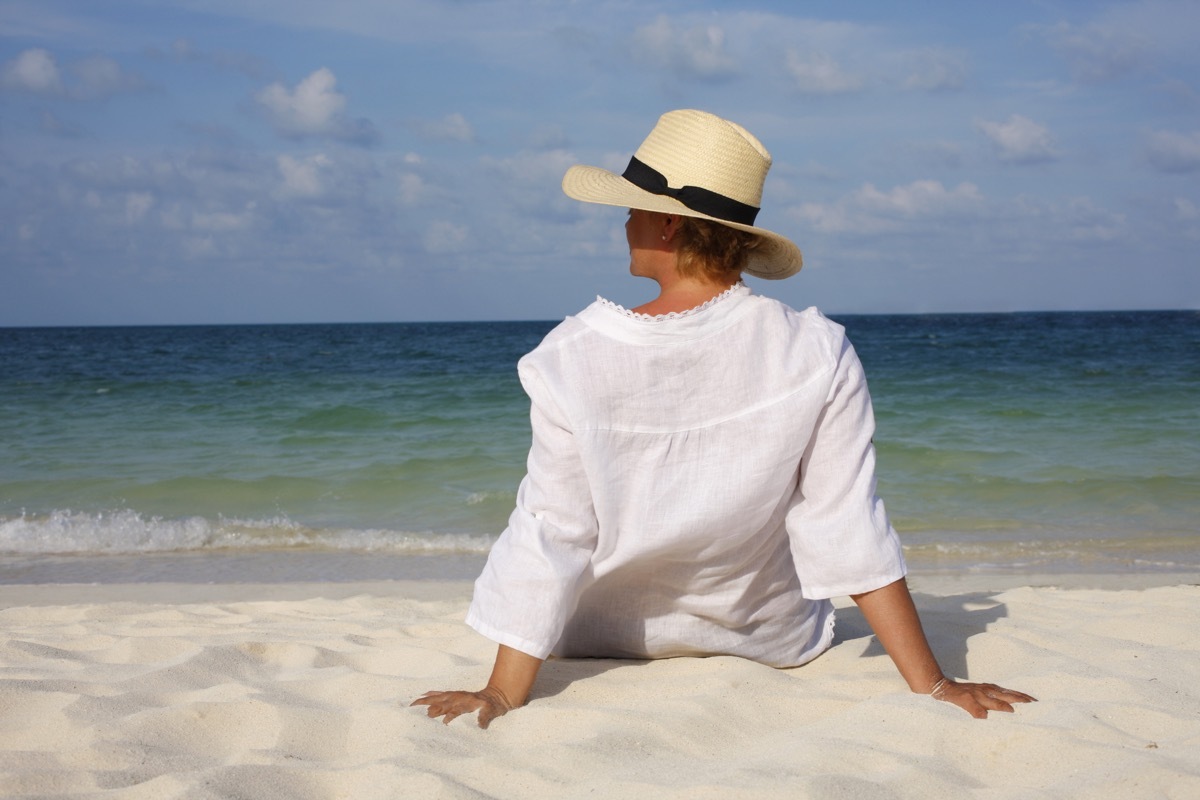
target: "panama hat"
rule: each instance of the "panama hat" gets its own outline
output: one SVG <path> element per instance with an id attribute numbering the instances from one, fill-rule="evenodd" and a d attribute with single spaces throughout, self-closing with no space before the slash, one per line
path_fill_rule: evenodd
<path id="1" fill-rule="evenodd" d="M 781 280 L 801 270 L 803 254 L 788 238 L 753 225 L 761 204 L 763 185 L 772 157 L 758 140 L 741 126 L 706 112 L 695 110 L 674 110 L 663 115 L 631 159 L 622 176 L 598 167 L 576 165 L 569 168 L 562 181 L 563 192 L 575 200 L 705 219 L 760 236 L 761 244 L 751 252 L 745 271 L 760 278 Z"/>

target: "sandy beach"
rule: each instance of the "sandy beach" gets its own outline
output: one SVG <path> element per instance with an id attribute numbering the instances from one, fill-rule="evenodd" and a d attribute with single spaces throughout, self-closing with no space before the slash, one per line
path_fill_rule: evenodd
<path id="1" fill-rule="evenodd" d="M 547 663 L 529 704 L 481 731 L 470 716 L 443 727 L 407 703 L 427 689 L 482 685 L 495 647 L 462 624 L 471 585 L 462 581 L 254 584 L 17 585 L 0 587 L 0 796 L 9 797 L 199 798 L 948 797 L 1200 797 L 1200 590 L 1192 576 L 1094 577 L 1075 576 L 1065 589 L 1048 577 L 1001 581 L 977 577 L 910 579 L 934 649 L 951 674 L 1008 685 L 1038 696 L 1041 702 L 979 722 L 952 706 L 909 694 L 852 603 L 839 602 L 837 644 L 815 662 L 794 670 L 776 670 L 732 657 L 652 661 L 572 660 Z"/>

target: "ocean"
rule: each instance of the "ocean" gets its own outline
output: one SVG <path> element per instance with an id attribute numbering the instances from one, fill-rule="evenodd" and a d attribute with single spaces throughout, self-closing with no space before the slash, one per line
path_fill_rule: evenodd
<path id="1" fill-rule="evenodd" d="M 553 327 L 553 321 L 260 326 L 0 329 L 0 583 L 180 580 L 342 580 L 396 577 L 472 577 L 511 512 L 529 441 L 528 406 L 516 377 L 515 362 Z M 867 370 L 877 418 L 878 489 L 903 540 L 911 569 L 935 572 L 997 571 L 1018 573 L 1200 571 L 1200 313 L 1192 311 L 840 316 Z"/>

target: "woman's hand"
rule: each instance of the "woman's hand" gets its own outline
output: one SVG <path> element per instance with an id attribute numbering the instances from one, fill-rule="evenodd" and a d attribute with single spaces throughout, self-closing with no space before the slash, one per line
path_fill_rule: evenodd
<path id="1" fill-rule="evenodd" d="M 924 693 L 959 706 L 976 718 L 985 719 L 989 710 L 1013 712 L 1012 703 L 1037 702 L 1031 696 L 991 684 L 957 683 L 945 677 L 929 647 L 905 580 L 901 579 L 882 588 L 852 597 L 913 692 Z"/>
<path id="2" fill-rule="evenodd" d="M 430 691 L 417 699 L 409 706 L 428 705 L 427 715 L 431 718 L 443 717 L 443 722 L 447 724 L 459 716 L 477 711 L 479 727 L 486 729 L 492 720 L 525 703 L 542 663 L 540 659 L 501 644 L 498 648 L 495 664 L 486 688 L 478 692 L 458 691 Z"/>
<path id="3" fill-rule="evenodd" d="M 974 717 L 980 719 L 986 718 L 989 710 L 1013 713 L 1012 703 L 1021 703 L 1036 702 L 1036 698 L 1021 692 L 1006 689 L 996 685 L 965 682 L 955 682 L 942 677 L 929 692 L 931 697 L 952 703 L 962 708 Z"/>
<path id="4" fill-rule="evenodd" d="M 459 691 L 429 691 L 411 703 L 411 706 L 424 705 L 429 707 L 427 713 L 430 718 L 443 717 L 444 724 L 448 724 L 454 719 L 461 715 L 477 711 L 478 725 L 485 730 L 492 720 L 507 713 L 513 707 L 501 693 L 491 686 L 479 692 Z"/>

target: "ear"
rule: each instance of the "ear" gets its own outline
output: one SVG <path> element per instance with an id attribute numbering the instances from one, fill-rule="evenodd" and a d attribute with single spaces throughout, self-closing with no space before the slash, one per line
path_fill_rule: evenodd
<path id="1" fill-rule="evenodd" d="M 673 239 L 678 229 L 680 218 L 678 215 L 664 214 L 662 226 L 662 240 L 666 243 L 670 243 Z"/>

